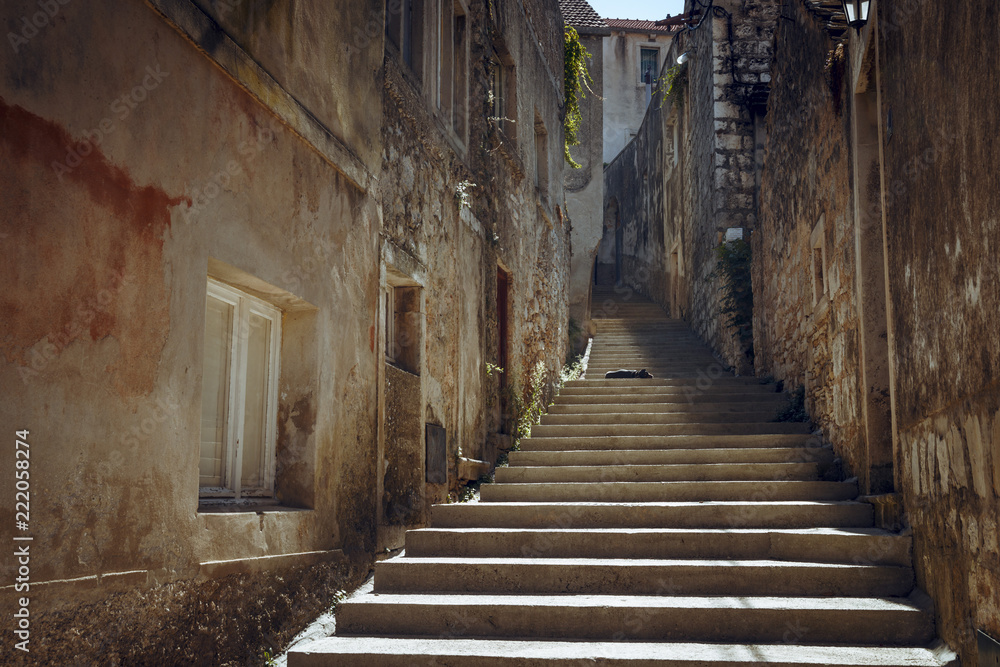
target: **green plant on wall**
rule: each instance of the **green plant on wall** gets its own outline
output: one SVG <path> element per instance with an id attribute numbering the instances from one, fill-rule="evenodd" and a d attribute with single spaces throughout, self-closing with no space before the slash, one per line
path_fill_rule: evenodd
<path id="1" fill-rule="evenodd" d="M 684 93 L 688 84 L 687 63 L 679 64 L 667 69 L 657 80 L 657 86 L 660 96 L 660 105 L 664 106 L 667 102 L 672 100 L 677 105 L 679 109 L 683 107 L 684 99 Z"/>
<path id="2" fill-rule="evenodd" d="M 720 244 L 716 249 L 717 265 L 712 275 L 721 279 L 721 313 L 726 319 L 724 324 L 736 328 L 738 337 L 744 348 L 750 348 L 752 344 L 753 297 L 751 279 L 751 246 L 746 240 L 740 239 Z"/>
<path id="3" fill-rule="evenodd" d="M 538 423 L 546 407 L 543 400 L 545 385 L 546 368 L 544 362 L 539 361 L 534 366 L 529 376 L 527 384 L 523 389 L 519 389 L 522 385 L 520 374 L 514 371 L 505 390 L 507 402 L 512 414 L 514 425 L 514 433 L 512 433 L 513 449 L 517 451 L 521 440 L 529 437 L 532 426 Z"/>
<path id="4" fill-rule="evenodd" d="M 584 88 L 595 94 L 589 85 L 594 83 L 587 66 L 587 60 L 592 55 L 583 47 L 576 29 L 566 25 L 564 35 L 564 81 L 565 103 L 564 132 L 565 139 L 564 158 L 574 169 L 582 166 L 571 158 L 569 148 L 580 144 L 579 131 L 583 120 L 579 102 L 585 97 Z"/>

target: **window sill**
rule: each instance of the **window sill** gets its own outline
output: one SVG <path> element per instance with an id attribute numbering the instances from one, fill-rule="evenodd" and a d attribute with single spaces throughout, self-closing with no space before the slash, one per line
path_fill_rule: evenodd
<path id="1" fill-rule="evenodd" d="M 287 506 L 282 504 L 274 498 L 244 498 L 239 500 L 230 498 L 201 498 L 198 505 L 197 512 L 203 514 L 264 513 L 311 511 L 305 508 Z"/>

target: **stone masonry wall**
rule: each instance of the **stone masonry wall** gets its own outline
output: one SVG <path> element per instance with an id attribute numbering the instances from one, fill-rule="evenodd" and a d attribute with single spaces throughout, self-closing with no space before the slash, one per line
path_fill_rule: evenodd
<path id="1" fill-rule="evenodd" d="M 607 217 L 616 206 L 625 230 L 627 282 L 666 306 L 674 316 L 688 319 L 696 333 L 712 346 L 731 367 L 742 373 L 752 373 L 751 357 L 720 318 L 720 284 L 714 275 L 717 248 L 728 228 L 754 229 L 757 217 L 757 118 L 760 93 L 770 81 L 769 67 L 779 3 L 768 0 L 753 2 L 721 2 L 692 30 L 681 34 L 668 53 L 664 67 L 672 67 L 681 53 L 689 54 L 681 75 L 682 105 L 667 117 L 651 108 L 633 147 L 629 147 L 606 171 L 606 219 L 601 261 L 608 261 L 606 246 L 613 246 L 614 230 Z M 678 164 L 672 159 L 673 125 L 678 124 Z M 671 145 L 671 159 L 665 159 L 664 145 Z M 676 294 L 669 277 L 676 273 Z"/>
<path id="2" fill-rule="evenodd" d="M 887 235 L 890 312 L 890 350 L 893 355 L 897 430 L 896 477 L 914 533 L 918 582 L 936 599 L 940 634 L 962 652 L 963 664 L 975 664 L 975 628 L 1000 639 L 1000 551 L 997 522 L 1000 517 L 1000 318 L 1000 220 L 1000 181 L 995 163 L 1000 151 L 1000 108 L 995 104 L 996 55 L 1000 50 L 1000 6 L 986 0 L 957 3 L 894 3 L 879 7 L 883 108 L 887 119 L 891 112 L 891 135 L 885 146 Z"/>
<path id="3" fill-rule="evenodd" d="M 800 2 L 795 3 L 794 21 L 783 21 L 776 36 L 773 81 L 767 120 L 767 139 L 761 189 L 760 219 L 753 235 L 754 337 L 756 372 L 783 382 L 788 390 L 805 386 L 809 414 L 853 472 L 863 465 L 864 448 L 859 387 L 860 377 L 853 203 L 850 196 L 851 168 L 849 148 L 850 121 L 846 79 L 842 76 L 832 81 L 826 65 L 836 45 Z M 821 245 L 825 288 L 814 296 L 814 240 Z M 838 71 L 843 73 L 844 62 L 841 57 Z"/>
<path id="4" fill-rule="evenodd" d="M 695 120 L 692 130 L 695 145 L 694 168 L 696 172 L 694 216 L 690 221 L 692 228 L 692 294 L 691 321 L 696 332 L 722 355 L 727 363 L 743 373 L 752 372 L 751 358 L 719 316 L 719 281 L 712 275 L 716 265 L 715 252 L 727 228 L 743 228 L 747 234 L 756 224 L 755 94 L 768 84 L 774 30 L 777 25 L 780 3 L 769 0 L 754 2 L 722 2 L 696 33 L 691 67 L 692 115 Z"/>
<path id="5" fill-rule="evenodd" d="M 999 152 L 1000 119 L 989 85 L 995 74 L 980 55 L 1000 48 L 998 6 L 983 1 L 956 5 L 929 3 L 886 3 L 877 10 L 883 168 L 886 232 L 890 363 L 895 436 L 894 463 L 895 490 L 902 497 L 905 523 L 912 529 L 917 582 L 935 601 L 938 634 L 960 653 L 963 665 L 977 665 L 975 629 L 1000 637 L 1000 553 L 997 518 L 1000 513 L 1000 343 L 995 333 L 1000 327 L 1000 271 L 994 257 L 1000 241 L 996 215 L 1000 194 L 991 156 Z M 851 469 L 864 465 L 862 423 L 853 204 L 844 196 L 850 185 L 849 65 L 859 42 L 851 32 L 845 65 L 836 53 L 829 76 L 823 73 L 824 60 L 834 46 L 799 2 L 792 22 L 784 21 L 776 40 L 776 62 L 769 110 L 767 156 L 762 181 L 761 221 L 753 240 L 757 370 L 806 387 L 810 413 Z M 822 221 L 827 297 L 812 306 L 814 229 Z M 861 224 L 881 225 L 881 207 L 864 203 Z"/>
<path id="6" fill-rule="evenodd" d="M 468 141 L 456 143 L 442 128 L 426 87 L 399 62 L 397 53 L 386 51 L 386 94 L 383 101 L 382 234 L 386 242 L 410 257 L 424 287 L 426 332 L 423 343 L 422 420 L 446 427 L 451 491 L 458 483 L 456 462 L 460 456 L 493 462 L 497 453 L 488 442 L 512 416 L 499 414 L 499 376 L 487 373 L 486 363 L 498 363 L 496 273 L 498 264 L 511 273 L 509 367 L 504 370 L 515 391 L 522 392 L 533 365 L 542 361 L 550 384 L 564 361 L 569 314 L 569 221 L 564 212 L 562 126 L 559 117 L 562 65 L 562 23 L 556 2 L 498 4 L 489 13 L 486 6 L 470 6 Z M 490 51 L 498 34 L 516 66 L 517 108 L 511 136 L 501 136 L 490 116 Z M 535 187 L 535 113 L 545 120 L 548 150 L 548 190 L 540 194 Z M 443 501 L 450 488 L 427 485 L 423 504 Z M 425 521 L 424 512 L 412 512 L 409 526 Z M 553 74 L 561 76 L 556 89 Z"/>

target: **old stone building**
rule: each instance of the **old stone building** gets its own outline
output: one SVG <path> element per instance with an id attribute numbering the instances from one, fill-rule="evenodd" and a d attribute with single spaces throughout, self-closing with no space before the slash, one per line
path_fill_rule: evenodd
<path id="1" fill-rule="evenodd" d="M 15 531 L 30 547 L 30 588 L 16 588 L 17 562 L 3 558 L 3 616 L 12 618 L 22 593 L 30 603 L 30 656 L 11 649 L 7 658 L 51 664 L 244 664 L 264 660 L 366 568 L 374 553 L 400 548 L 403 529 L 426 522 L 428 506 L 490 467 L 509 441 L 533 369 L 546 385 L 565 356 L 568 321 L 570 222 L 565 203 L 562 110 L 563 21 L 556 1 L 289 1 L 166 0 L 82 3 L 18 1 L 0 8 L 8 38 L 0 57 L 1 248 L 5 249 L 1 383 L 5 422 L 30 452 L 30 473 L 15 481 L 15 446 L 4 452 L 4 536 L 15 528 L 14 494 L 30 487 L 31 513 Z"/>
<path id="2" fill-rule="evenodd" d="M 602 158 L 604 145 L 603 124 L 604 61 L 603 40 L 611 33 L 605 22 L 585 0 L 560 0 L 560 7 L 567 25 L 577 31 L 581 45 L 590 56 L 587 61 L 590 80 L 585 82 L 580 103 L 581 123 L 579 130 L 579 145 L 570 147 L 569 152 L 578 167 L 565 170 L 566 207 L 572 224 L 571 240 L 570 315 L 582 329 L 586 328 L 590 319 L 593 268 L 602 234 L 604 187 Z"/>
<path id="3" fill-rule="evenodd" d="M 654 21 L 614 18 L 606 18 L 606 23 L 611 33 L 604 38 L 604 69 L 607 83 L 604 108 L 604 162 L 611 162 L 637 133 L 652 96 L 652 90 L 666 57 L 672 35 L 677 32 L 677 25 L 663 26 Z"/>
<path id="4" fill-rule="evenodd" d="M 617 256 L 621 281 L 686 320 L 715 351 L 723 367 L 780 381 L 789 390 L 800 389 L 817 434 L 834 447 L 846 477 L 857 476 L 864 498 L 874 505 L 879 525 L 912 535 L 917 585 L 933 598 L 938 634 L 960 654 L 962 665 L 976 665 L 1000 636 L 998 516 L 1000 504 L 1000 397 L 995 378 L 1000 350 L 996 321 L 1000 280 L 992 253 L 1000 239 L 995 222 L 998 192 L 990 155 L 996 154 L 995 59 L 981 57 L 1000 48 L 997 8 L 991 2 L 947 3 L 872 1 L 866 25 L 849 30 L 839 3 L 794 0 L 790 2 L 716 2 L 705 12 L 690 2 L 687 26 L 673 43 L 652 105 L 636 138 L 606 170 L 604 255 Z M 736 239 L 749 242 L 753 319 L 731 328 L 721 314 L 723 277 L 717 272 L 719 248 Z M 684 52 L 687 64 L 670 69 Z"/>
<path id="5" fill-rule="evenodd" d="M 653 100 L 636 138 L 606 169 L 605 231 L 599 261 L 612 267 L 617 281 L 637 287 L 674 316 L 688 318 L 696 332 L 719 352 L 726 363 L 748 373 L 753 364 L 747 348 L 720 319 L 717 283 L 713 277 L 716 245 L 728 234 L 748 235 L 756 219 L 762 120 L 769 76 L 771 43 L 779 8 L 777 2 L 716 2 L 710 10 L 690 15 L 666 51 Z"/>

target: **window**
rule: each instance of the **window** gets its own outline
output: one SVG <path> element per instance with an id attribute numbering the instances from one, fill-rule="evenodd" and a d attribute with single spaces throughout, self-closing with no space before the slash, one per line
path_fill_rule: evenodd
<path id="1" fill-rule="evenodd" d="M 421 287 L 410 284 L 397 284 L 389 283 L 384 292 L 384 311 L 385 357 L 386 362 L 416 375 L 420 374 L 422 346 L 422 304 Z"/>
<path id="2" fill-rule="evenodd" d="M 272 496 L 274 491 L 275 449 L 277 412 L 278 361 L 281 336 L 281 311 L 272 305 L 213 279 L 209 278 L 207 291 L 202 396 L 202 418 L 199 473 L 201 495 L 205 497 L 221 497 Z"/>
<path id="3" fill-rule="evenodd" d="M 659 69 L 658 66 L 658 59 L 659 49 L 655 48 L 640 48 L 640 56 L 639 79 L 639 84 L 652 84 L 658 76 Z"/>
<path id="4" fill-rule="evenodd" d="M 497 45 L 491 58 L 491 84 L 492 110 L 494 119 L 507 138 L 514 140 L 516 135 L 514 124 L 517 120 L 516 73 L 513 62 L 502 45 Z"/>
<path id="5" fill-rule="evenodd" d="M 460 0 L 441 0 L 440 14 L 441 24 L 439 47 L 439 77 L 438 106 L 444 118 L 463 142 L 466 128 L 467 70 L 468 54 L 466 30 L 466 12 Z"/>
<path id="6" fill-rule="evenodd" d="M 492 109 L 494 117 L 503 118 L 505 114 L 505 83 L 506 85 L 505 69 L 498 57 L 494 57 L 491 62 L 492 67 L 491 80 Z"/>
<path id="7" fill-rule="evenodd" d="M 389 0 L 386 5 L 385 25 L 387 41 L 395 45 L 399 52 L 400 57 L 410 70 L 419 77 L 422 75 L 423 55 L 423 0 Z"/>

